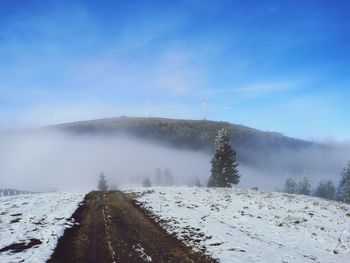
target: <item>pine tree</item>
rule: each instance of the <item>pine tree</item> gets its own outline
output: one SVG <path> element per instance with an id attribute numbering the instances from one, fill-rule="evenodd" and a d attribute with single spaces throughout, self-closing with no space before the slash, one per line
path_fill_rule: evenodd
<path id="1" fill-rule="evenodd" d="M 151 187 L 152 185 L 151 181 L 149 177 L 146 177 L 143 181 L 142 185 L 144 186 L 142 187 Z"/>
<path id="2" fill-rule="evenodd" d="M 167 186 L 171 186 L 174 185 L 174 178 L 172 172 L 168 169 L 170 168 L 166 168 L 163 174 L 163 185 Z"/>
<path id="3" fill-rule="evenodd" d="M 311 193 L 311 187 L 309 179 L 306 177 L 304 177 L 299 183 L 297 189 L 297 193 L 301 195 L 310 195 Z"/>
<path id="4" fill-rule="evenodd" d="M 332 199 L 330 200 L 334 199 L 335 191 L 335 187 L 332 181 L 330 180 L 324 180 L 320 181 L 316 189 L 315 188 L 314 196 L 321 197 L 319 198 Z"/>
<path id="5" fill-rule="evenodd" d="M 101 191 L 107 191 L 108 187 L 105 177 L 104 173 L 102 172 L 100 175 L 100 177 L 98 183 L 98 189 Z"/>
<path id="6" fill-rule="evenodd" d="M 341 173 L 341 179 L 339 183 L 337 194 L 337 198 L 338 200 L 343 202 L 350 203 L 350 160 L 347 165 L 344 167 L 342 172 Z"/>
<path id="7" fill-rule="evenodd" d="M 232 148 L 229 143 L 229 137 L 226 129 L 220 129 L 216 137 L 215 141 L 216 149 L 211 161 L 212 166 L 211 171 L 211 175 L 208 182 L 208 187 L 232 187 L 233 184 L 238 184 L 240 180 L 240 177 L 238 169 L 238 165 L 236 162 L 236 152 Z"/>
<path id="8" fill-rule="evenodd" d="M 293 178 L 289 177 L 287 177 L 285 183 L 284 182 L 283 192 L 291 194 L 295 194 L 297 191 L 297 184 Z"/>
<path id="9" fill-rule="evenodd" d="M 330 180 L 326 181 L 324 185 L 325 185 L 326 194 L 324 198 L 326 198 L 332 200 L 335 198 L 336 190 L 334 183 Z"/>
<path id="10" fill-rule="evenodd" d="M 195 178 L 194 185 L 194 186 L 198 187 L 202 187 L 200 180 L 197 178 Z"/>
<path id="11" fill-rule="evenodd" d="M 154 176 L 156 185 L 159 186 L 163 185 L 163 174 L 161 170 L 162 169 L 157 168 L 155 171 Z"/>

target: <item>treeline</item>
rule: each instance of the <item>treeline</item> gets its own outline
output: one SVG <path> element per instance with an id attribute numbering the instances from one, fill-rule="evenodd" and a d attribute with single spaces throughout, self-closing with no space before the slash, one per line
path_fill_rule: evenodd
<path id="1" fill-rule="evenodd" d="M 175 178 L 173 174 L 169 168 L 164 168 L 166 169 L 162 170 L 159 168 L 157 168 L 154 173 L 152 180 L 149 176 L 145 177 L 142 183 L 143 188 L 144 187 L 161 186 L 172 186 L 176 184 Z M 198 177 L 194 177 L 191 183 L 186 184 L 189 186 L 193 186 L 202 187 L 202 183 L 200 181 Z"/>
<path id="2" fill-rule="evenodd" d="M 152 180 L 148 176 L 143 179 L 142 184 L 143 187 L 162 186 L 173 186 L 175 183 L 174 175 L 168 167 L 163 170 L 159 168 L 156 168 Z M 97 188 L 98 190 L 103 191 L 112 190 L 116 190 L 119 188 L 115 185 L 114 185 L 110 188 L 107 183 L 106 177 L 103 172 L 102 172 L 99 177 Z M 196 185 L 201 184 L 196 179 L 194 183 L 194 185 Z"/>
<path id="3" fill-rule="evenodd" d="M 265 157 L 269 154 L 274 154 L 277 150 L 288 149 L 294 150 L 301 149 L 305 149 L 313 145 L 309 142 L 292 138 L 286 137 L 279 133 L 262 131 L 251 128 L 245 126 L 232 124 L 227 122 L 222 122 L 203 120 L 185 120 L 154 118 L 146 118 L 118 117 L 118 118 L 95 120 L 56 125 L 55 128 L 72 133 L 81 134 L 126 135 L 136 137 L 151 142 L 155 142 L 181 149 L 188 149 L 210 153 L 216 148 L 214 142 L 219 129 L 225 129 L 231 140 L 230 145 L 237 151 L 240 162 L 251 165 L 259 165 L 261 159 L 266 164 L 270 159 Z"/>
<path id="4" fill-rule="evenodd" d="M 0 189 L 0 197 L 3 196 L 8 196 L 24 194 L 33 194 L 34 192 L 25 191 L 13 189 L 5 188 L 7 189 Z"/>
<path id="5" fill-rule="evenodd" d="M 238 169 L 237 155 L 230 143 L 230 136 L 227 129 L 218 129 L 218 132 L 215 138 L 215 150 L 211 162 L 211 174 L 208 180 L 207 187 L 231 187 L 238 184 L 241 176 Z M 281 191 L 286 193 L 304 195 L 310 196 L 310 195 L 322 198 L 350 203 L 350 160 L 342 171 L 341 176 L 337 186 L 330 180 L 321 180 L 315 188 L 312 187 L 309 179 L 305 177 L 298 181 L 290 177 L 287 178 Z M 159 186 L 171 186 L 175 184 L 174 176 L 168 167 L 163 170 L 157 168 L 152 179 L 148 176 L 144 178 L 142 184 L 144 187 Z M 107 190 L 108 188 L 103 174 L 101 174 L 98 188 L 103 191 Z M 194 177 L 193 186 L 202 186 L 200 180 Z"/>
<path id="6" fill-rule="evenodd" d="M 160 186 L 173 186 L 175 183 L 174 175 L 173 174 L 168 167 L 163 170 L 157 167 L 154 173 L 153 180 L 149 177 L 144 178 L 143 183 L 142 182 L 143 187 Z"/>
<path id="7" fill-rule="evenodd" d="M 350 203 L 350 161 L 343 169 L 340 174 L 340 180 L 337 186 L 330 180 L 321 180 L 315 188 L 312 188 L 311 184 L 308 178 L 306 177 L 303 178 L 298 182 L 294 179 L 290 177 L 287 178 L 285 182 L 283 187 L 282 192 L 293 194 L 310 195 L 322 198 Z"/>

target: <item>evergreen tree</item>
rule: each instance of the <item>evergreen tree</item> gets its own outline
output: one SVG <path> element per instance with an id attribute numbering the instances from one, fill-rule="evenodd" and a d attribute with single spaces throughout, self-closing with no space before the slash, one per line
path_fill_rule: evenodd
<path id="1" fill-rule="evenodd" d="M 325 182 L 326 196 L 324 197 L 331 200 L 335 198 L 336 192 L 336 188 L 334 184 L 331 180 L 329 180 Z"/>
<path id="2" fill-rule="evenodd" d="M 155 171 L 154 176 L 156 185 L 159 186 L 163 185 L 163 174 L 161 170 L 162 169 L 157 168 Z"/>
<path id="3" fill-rule="evenodd" d="M 149 177 L 146 177 L 143 181 L 142 185 L 144 186 L 142 187 L 151 187 L 152 185 L 151 181 Z"/>
<path id="4" fill-rule="evenodd" d="M 339 183 L 337 195 L 337 198 L 338 200 L 343 202 L 350 203 L 350 160 L 347 165 L 344 167 L 342 172 L 341 173 L 341 179 Z"/>
<path id="5" fill-rule="evenodd" d="M 291 194 L 295 194 L 297 191 L 297 184 L 293 178 L 289 177 L 287 177 L 285 183 L 284 182 L 283 192 Z"/>
<path id="6" fill-rule="evenodd" d="M 168 169 L 170 168 L 166 168 L 163 174 L 163 185 L 167 186 L 171 186 L 174 185 L 174 178 L 172 172 Z"/>
<path id="7" fill-rule="evenodd" d="M 321 198 L 330 199 L 334 199 L 335 193 L 335 187 L 332 181 L 330 180 L 322 180 L 320 182 L 315 190 L 314 195 Z"/>
<path id="8" fill-rule="evenodd" d="M 211 161 L 212 168 L 211 169 L 211 175 L 208 182 L 208 187 L 232 187 L 233 184 L 238 184 L 240 180 L 240 177 L 238 169 L 238 165 L 236 162 L 236 152 L 232 148 L 229 143 L 229 137 L 226 129 L 220 129 L 216 137 L 215 141 L 216 149 Z"/>
<path id="9" fill-rule="evenodd" d="M 304 177 L 299 183 L 297 189 L 297 194 L 304 195 L 310 195 L 311 193 L 311 187 L 309 179 L 306 177 Z"/>
<path id="10" fill-rule="evenodd" d="M 105 177 L 104 173 L 102 172 L 100 175 L 100 177 L 98 183 L 98 189 L 101 191 L 107 191 L 108 187 Z"/>
<path id="11" fill-rule="evenodd" d="M 194 186 L 198 187 L 202 187 L 200 180 L 197 178 L 195 178 L 194 185 Z"/>

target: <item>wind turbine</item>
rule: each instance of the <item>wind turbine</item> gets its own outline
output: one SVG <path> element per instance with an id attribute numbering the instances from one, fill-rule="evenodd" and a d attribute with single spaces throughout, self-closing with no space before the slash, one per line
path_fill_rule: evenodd
<path id="1" fill-rule="evenodd" d="M 312 144 L 314 141 L 314 133 L 315 121 L 311 121 L 309 122 L 310 132 L 310 140 Z"/>
<path id="2" fill-rule="evenodd" d="M 152 104 L 154 101 L 151 100 L 149 96 L 148 95 L 146 103 L 147 107 L 147 111 L 148 111 L 149 118 L 151 118 Z"/>
<path id="3" fill-rule="evenodd" d="M 205 120 L 206 120 L 207 106 L 208 98 L 203 98 L 201 99 L 202 103 L 203 118 Z"/>

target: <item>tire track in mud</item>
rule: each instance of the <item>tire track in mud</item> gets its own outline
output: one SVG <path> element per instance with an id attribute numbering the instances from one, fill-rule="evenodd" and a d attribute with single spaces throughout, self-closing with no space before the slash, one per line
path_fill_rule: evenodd
<path id="1" fill-rule="evenodd" d="M 155 222 L 139 207 L 135 205 L 131 196 L 120 191 L 109 191 L 107 192 L 91 192 L 85 197 L 83 206 L 78 208 L 73 217 L 79 224 L 65 231 L 64 235 L 60 238 L 57 246 L 51 258 L 48 262 L 51 263 L 104 263 L 121 262 L 125 263 L 129 262 L 133 263 L 146 262 L 196 262 L 204 263 L 217 261 L 204 254 L 195 251 L 180 241 L 175 236 L 170 235 Z"/>

